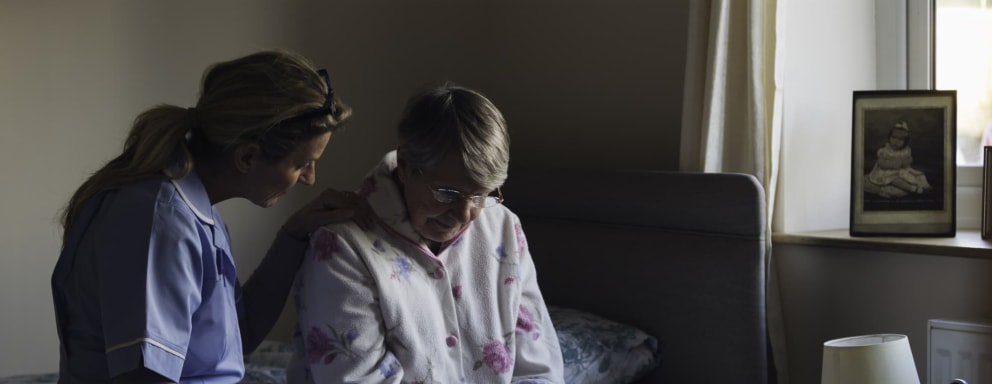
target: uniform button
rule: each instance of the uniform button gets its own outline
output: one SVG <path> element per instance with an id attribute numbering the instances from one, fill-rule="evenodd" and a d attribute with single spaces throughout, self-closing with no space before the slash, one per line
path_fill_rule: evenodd
<path id="1" fill-rule="evenodd" d="M 448 347 L 454 347 L 457 343 L 457 337 L 453 336 L 448 336 L 446 339 L 446 343 Z"/>
<path id="2" fill-rule="evenodd" d="M 438 267 L 434 272 L 434 278 L 436 279 L 440 279 L 444 278 L 445 273 L 443 267 Z"/>

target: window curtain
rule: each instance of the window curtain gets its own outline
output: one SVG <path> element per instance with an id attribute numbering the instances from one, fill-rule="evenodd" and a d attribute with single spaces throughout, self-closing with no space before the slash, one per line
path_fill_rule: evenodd
<path id="1" fill-rule="evenodd" d="M 772 360 L 776 369 L 769 378 L 780 384 L 788 383 L 785 336 L 777 274 L 772 266 L 771 231 L 779 165 L 782 122 L 782 52 L 778 45 L 782 34 L 782 7 L 777 0 L 692 0 L 690 6 L 682 133 L 680 147 L 680 170 L 695 172 L 735 172 L 752 174 L 762 183 L 766 194 L 767 242 L 767 325 Z"/>

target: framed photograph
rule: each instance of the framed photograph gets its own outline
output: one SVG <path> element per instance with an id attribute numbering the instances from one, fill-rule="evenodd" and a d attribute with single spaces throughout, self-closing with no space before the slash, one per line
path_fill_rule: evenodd
<path id="1" fill-rule="evenodd" d="M 956 128 L 956 91 L 914 90 L 893 91 L 855 91 L 853 95 L 853 126 L 850 231 L 851 236 L 955 236 Z"/>
<path id="2" fill-rule="evenodd" d="M 982 195 L 981 238 L 987 240 L 992 239 L 992 146 L 984 146 L 983 151 L 983 172 Z"/>

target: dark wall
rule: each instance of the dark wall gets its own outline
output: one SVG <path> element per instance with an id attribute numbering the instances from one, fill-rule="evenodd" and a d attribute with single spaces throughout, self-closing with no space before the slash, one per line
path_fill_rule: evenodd
<path id="1" fill-rule="evenodd" d="M 331 69 L 337 93 L 355 108 L 356 114 L 350 128 L 328 147 L 331 159 L 325 169 L 334 179 L 353 183 L 395 143 L 393 130 L 407 96 L 420 85 L 447 79 L 482 91 L 501 108 L 509 121 L 512 143 L 512 163 L 601 168 L 677 169 L 689 0 L 667 1 L 518 1 L 481 3 L 452 1 L 321 3 L 300 16 L 304 52 Z"/>

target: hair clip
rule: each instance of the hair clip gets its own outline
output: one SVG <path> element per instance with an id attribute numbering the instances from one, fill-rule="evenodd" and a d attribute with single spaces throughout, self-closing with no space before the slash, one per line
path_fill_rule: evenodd
<path id="1" fill-rule="evenodd" d="M 326 69 L 321 69 L 317 71 L 319 75 L 323 78 L 327 87 L 327 92 L 324 104 L 321 109 L 326 110 L 333 116 L 337 114 L 337 110 L 334 105 L 333 100 L 334 96 L 334 92 L 330 82 L 328 73 Z"/>
<path id="2" fill-rule="evenodd" d="M 321 69 L 316 72 L 324 79 L 327 88 L 327 92 L 324 103 L 320 108 L 311 110 L 282 121 L 280 125 L 288 122 L 295 122 L 329 114 L 334 118 L 338 111 L 333 102 L 334 96 L 333 90 L 330 84 L 329 77 L 325 69 Z"/>

